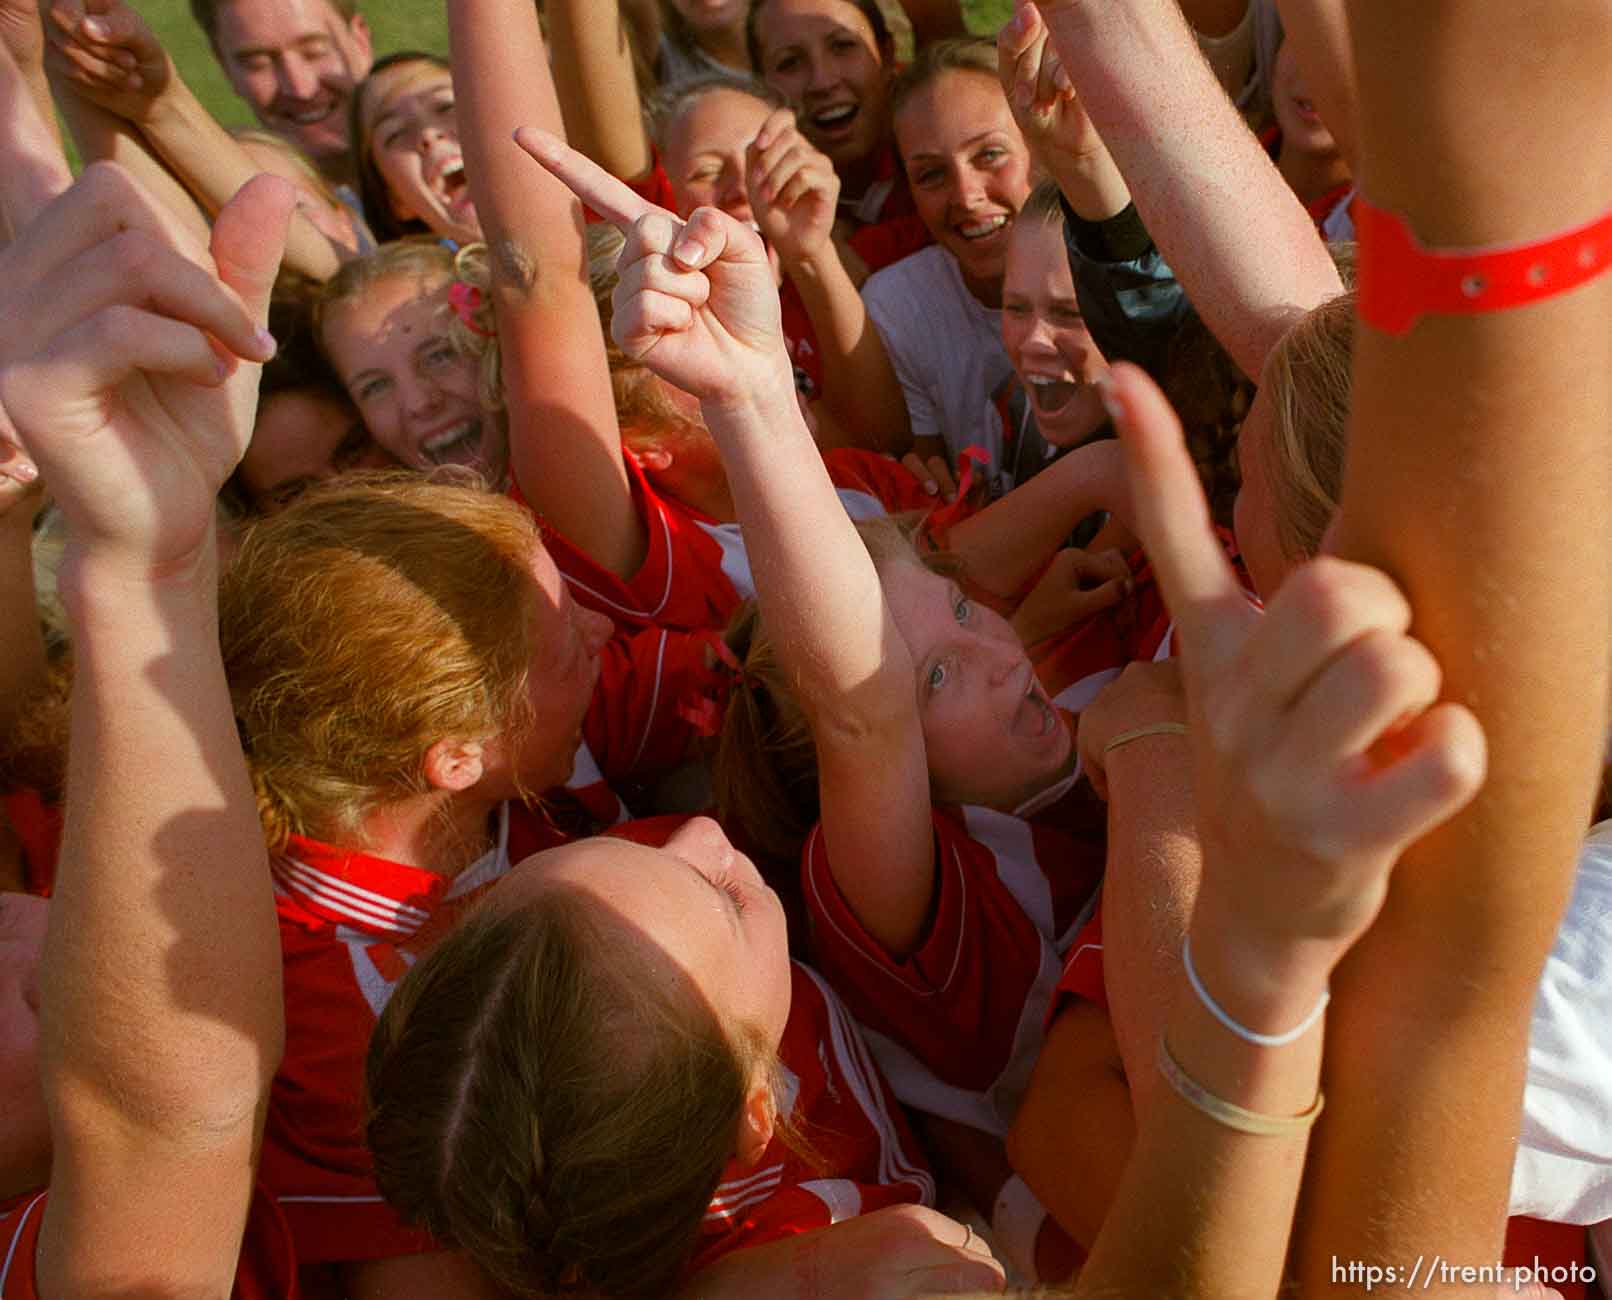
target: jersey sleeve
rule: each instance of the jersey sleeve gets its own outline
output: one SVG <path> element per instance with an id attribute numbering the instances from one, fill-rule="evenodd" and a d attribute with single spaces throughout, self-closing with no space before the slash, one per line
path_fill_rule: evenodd
<path id="1" fill-rule="evenodd" d="M 625 458 L 634 503 L 646 532 L 646 555 L 637 572 L 625 580 L 606 569 L 545 522 L 542 538 L 576 601 L 611 618 L 620 626 L 638 628 L 654 625 L 686 630 L 722 629 L 740 600 L 723 569 L 721 548 L 704 533 L 695 517 L 659 495 L 633 458 Z M 518 489 L 510 494 L 530 508 Z"/>
<path id="2" fill-rule="evenodd" d="M 1041 935 L 999 876 L 992 851 L 972 839 L 947 811 L 934 811 L 936 848 L 936 894 L 931 925 L 917 948 L 903 959 L 894 958 L 865 930 L 839 890 L 829 864 L 820 824 L 803 848 L 803 890 L 810 923 L 810 945 L 819 969 L 861 1024 L 902 1044 L 945 1084 L 977 1091 L 988 1089 L 1012 1058 L 1020 1019 L 1041 967 Z"/>

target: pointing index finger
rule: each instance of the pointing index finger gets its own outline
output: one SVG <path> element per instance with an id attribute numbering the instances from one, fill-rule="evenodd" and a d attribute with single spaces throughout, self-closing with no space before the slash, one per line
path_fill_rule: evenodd
<path id="1" fill-rule="evenodd" d="M 549 132 L 536 128 L 522 126 L 514 134 L 515 142 L 585 204 L 626 234 L 644 215 L 665 212 L 639 195 L 623 182 Z"/>
<path id="2" fill-rule="evenodd" d="M 1105 398 L 1123 443 L 1138 531 L 1194 666 L 1212 670 L 1237 652 L 1256 617 L 1213 531 L 1206 501 L 1193 464 L 1186 449 L 1180 424 L 1162 393 L 1139 367 L 1119 362 L 1112 369 Z"/>

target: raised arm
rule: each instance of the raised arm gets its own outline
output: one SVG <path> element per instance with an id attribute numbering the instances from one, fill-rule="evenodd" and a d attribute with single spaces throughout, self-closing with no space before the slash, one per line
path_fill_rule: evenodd
<path id="1" fill-rule="evenodd" d="M 1332 1113 L 1319 1138 L 1305 1204 L 1313 1206 L 1302 1242 L 1302 1277 L 1320 1290 L 1331 1255 L 1380 1264 L 1437 1252 L 1454 1265 L 1493 1259 L 1507 1207 L 1533 993 L 1568 894 L 1604 744 L 1609 605 L 1603 501 L 1611 487 L 1607 431 L 1612 425 L 1612 276 L 1564 291 L 1561 276 L 1581 273 L 1582 237 L 1559 244 L 1553 269 L 1536 281 L 1523 266 L 1507 281 L 1500 266 L 1396 265 L 1405 226 L 1424 248 L 1478 252 L 1546 239 L 1600 217 L 1600 268 L 1605 269 L 1612 152 L 1604 126 L 1612 106 L 1612 10 L 1594 0 L 1552 0 L 1523 12 L 1463 1 L 1429 7 L 1360 0 L 1350 8 L 1362 108 L 1360 194 L 1373 210 L 1361 220 L 1361 297 L 1339 552 L 1380 565 L 1405 587 L 1420 635 L 1444 664 L 1446 697 L 1468 702 L 1491 737 L 1491 776 L 1468 812 L 1406 853 L 1382 918 L 1339 972 L 1327 1070 Z M 1449 291 L 1414 324 L 1383 309 L 1383 289 L 1433 296 L 1442 278 Z M 1541 301 L 1506 310 L 1502 291 Z"/>
<path id="2" fill-rule="evenodd" d="M 83 98 L 130 124 L 205 210 L 212 216 L 260 169 L 196 97 L 175 69 L 172 59 L 139 14 L 126 0 L 53 0 L 48 26 L 55 76 Z M 293 217 L 284 261 L 288 267 L 317 280 L 328 279 L 339 268 L 340 256 L 331 242 L 300 213 Z"/>
<path id="3" fill-rule="evenodd" d="M 491 255 L 497 319 L 510 424 L 511 459 L 517 483 L 529 503 L 567 539 L 617 576 L 631 576 L 644 560 L 646 538 L 631 497 L 597 309 L 588 284 L 580 207 L 566 188 L 529 164 L 512 141 L 514 129 L 522 123 L 561 133 L 561 115 L 534 6 L 527 0 L 449 0 L 448 11 L 458 121 L 467 174 Z"/>
<path id="4" fill-rule="evenodd" d="M 63 582 L 76 648 L 65 839 L 40 978 L 42 1070 L 54 1140 L 51 1189 L 38 1250 L 43 1295 L 227 1294 L 234 1279 L 265 1095 L 280 1052 L 279 952 L 266 854 L 223 674 L 216 633 L 215 493 L 250 438 L 256 365 L 272 347 L 261 328 L 292 198 L 283 182 L 257 182 L 219 218 L 210 258 L 172 216 L 114 167 L 94 166 L 0 257 L 0 401 L 67 518 L 70 541 Z"/>
<path id="5" fill-rule="evenodd" d="M 879 575 L 839 501 L 798 408 L 768 260 L 759 236 L 714 209 L 701 209 L 687 226 L 645 201 L 557 140 L 531 133 L 522 138 L 535 157 L 577 189 L 594 209 L 629 231 L 612 329 L 622 349 L 701 401 L 705 419 L 722 452 L 756 583 L 761 613 L 785 676 L 792 680 L 811 725 L 818 758 L 823 831 L 838 885 L 866 928 L 888 950 L 902 955 L 915 945 L 927 924 L 935 883 L 928 778 L 913 662 L 884 598 Z"/>
<path id="6" fill-rule="evenodd" d="M 1298 315 L 1342 290 L 1337 273 L 1306 212 L 1243 122 L 1201 56 L 1174 0 L 1126 0 L 1118 5 L 1095 0 L 1015 0 L 1020 21 L 1038 7 L 1060 59 L 1130 189 L 1140 215 L 1202 317 L 1244 372 L 1257 381 L 1270 348 Z"/>
<path id="7" fill-rule="evenodd" d="M 43 67 L 44 39 L 32 2 L 21 6 L 17 0 L 0 2 L 0 135 L 4 156 L 0 172 L 0 247 L 30 222 L 35 214 L 71 183 L 71 173 L 66 162 Z"/>
<path id="8" fill-rule="evenodd" d="M 654 162 L 644 122 L 627 21 L 618 0 L 549 0 L 547 7 L 548 33 L 554 56 L 554 81 L 569 143 L 613 175 L 630 182 L 646 177 Z"/>
<path id="9" fill-rule="evenodd" d="M 1133 366 L 1114 370 L 1112 402 L 1127 452 L 1140 531 L 1178 625 L 1203 872 L 1189 927 L 1191 964 L 1174 977 L 1175 1001 L 1156 1051 L 1158 1071 L 1119 1194 L 1079 1281 L 1078 1295 L 1273 1296 L 1280 1285 L 1310 1126 L 1318 1112 L 1323 1015 L 1330 972 L 1375 918 L 1402 847 L 1461 808 L 1483 781 L 1483 736 L 1468 710 L 1438 701 L 1439 666 L 1408 632 L 1411 609 L 1387 576 L 1364 566 L 1325 558 L 1290 576 L 1262 616 L 1251 608 L 1218 545 L 1178 425 L 1158 390 Z M 1146 761 L 1127 747 L 1112 750 L 1115 763 Z"/>

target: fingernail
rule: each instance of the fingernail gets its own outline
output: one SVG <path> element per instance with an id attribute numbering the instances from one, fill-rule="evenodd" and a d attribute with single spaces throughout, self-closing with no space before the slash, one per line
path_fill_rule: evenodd
<path id="1" fill-rule="evenodd" d="M 934 482 L 930 481 L 923 484 L 923 490 L 926 494 L 931 496 L 938 495 L 939 490 L 938 485 Z"/>
<path id="2" fill-rule="evenodd" d="M 259 327 L 255 332 L 254 339 L 256 343 L 264 361 L 271 359 L 278 353 L 278 342 L 267 328 Z"/>
<path id="3" fill-rule="evenodd" d="M 110 35 L 110 29 L 102 19 L 92 16 L 86 16 L 83 20 L 81 26 L 85 33 L 98 40 L 107 40 Z"/>
<path id="4" fill-rule="evenodd" d="M 684 239 L 678 243 L 674 252 L 676 259 L 684 265 L 691 268 L 696 266 L 704 259 L 706 250 L 703 245 L 696 240 Z"/>
<path id="5" fill-rule="evenodd" d="M 17 482 L 25 484 L 36 482 L 38 476 L 38 469 L 32 462 L 20 458 L 16 463 L 6 467 L 5 473 Z"/>

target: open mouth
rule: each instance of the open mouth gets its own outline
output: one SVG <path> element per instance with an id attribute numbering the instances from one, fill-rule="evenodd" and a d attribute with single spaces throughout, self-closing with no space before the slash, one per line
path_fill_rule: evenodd
<path id="1" fill-rule="evenodd" d="M 340 106 L 334 96 L 327 96 L 310 104 L 303 106 L 284 105 L 275 114 L 283 121 L 294 127 L 307 128 L 323 122 L 334 114 Z"/>
<path id="2" fill-rule="evenodd" d="M 998 214 L 987 218 L 958 224 L 954 228 L 960 237 L 969 242 L 980 242 L 998 235 L 1005 229 L 1011 220 L 1009 214 Z"/>
<path id="3" fill-rule="evenodd" d="M 1025 376 L 1026 387 L 1034 409 L 1038 415 L 1053 416 L 1061 412 L 1071 404 L 1084 386 L 1078 382 L 1035 375 Z"/>
<path id="4" fill-rule="evenodd" d="M 473 418 L 432 435 L 422 441 L 419 448 L 421 456 L 431 465 L 436 466 L 453 464 L 464 465 L 480 465 L 481 459 L 482 421 Z"/>
<path id="5" fill-rule="evenodd" d="M 1024 693 L 1013 717 L 1012 726 L 1013 734 L 1031 739 L 1040 739 L 1050 735 L 1060 722 L 1053 705 L 1031 667 L 1027 663 L 1026 668 L 1027 681 Z"/>
<path id="6" fill-rule="evenodd" d="M 842 133 L 849 128 L 859 114 L 859 105 L 853 102 L 825 108 L 813 113 L 808 120 L 816 131 L 826 134 L 835 134 Z"/>
<path id="7" fill-rule="evenodd" d="M 436 177 L 435 185 L 449 210 L 456 212 L 468 207 L 471 201 L 469 188 L 462 160 L 455 160 L 446 164 Z"/>

